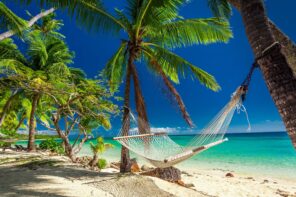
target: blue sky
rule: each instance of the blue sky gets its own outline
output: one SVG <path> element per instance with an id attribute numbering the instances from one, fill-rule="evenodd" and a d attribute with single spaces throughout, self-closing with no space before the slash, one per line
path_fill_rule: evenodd
<path id="1" fill-rule="evenodd" d="M 222 44 L 200 45 L 176 50 L 177 53 L 196 65 L 204 69 L 214 75 L 222 88 L 218 93 L 210 91 L 196 81 L 195 82 L 190 79 L 182 79 L 180 84 L 176 86 L 184 101 L 191 116 L 197 127 L 196 129 L 185 131 L 193 132 L 200 129 L 208 123 L 215 115 L 229 100 L 231 94 L 239 85 L 245 77 L 253 61 L 254 57 L 246 37 L 245 32 L 240 14 L 235 9 L 230 21 L 234 36 L 227 44 Z M 57 11 L 58 18 L 63 20 L 65 24 L 61 31 L 66 36 L 66 40 L 71 50 L 75 51 L 76 55 L 75 62 L 73 66 L 81 68 L 87 73 L 89 77 L 93 77 L 101 71 L 105 64 L 116 50 L 120 42 L 119 38 L 111 35 L 101 33 L 89 32 L 77 26 L 74 20 L 71 20 L 65 12 Z M 165 130 L 178 133 L 187 127 L 176 107 L 170 103 L 166 96 L 162 93 L 161 84 L 161 80 L 152 74 L 142 65 L 138 63 L 137 67 L 141 81 L 142 88 L 148 112 L 149 119 L 153 128 L 160 130 Z M 269 94 L 261 74 L 258 69 L 253 77 L 245 105 L 248 111 L 251 124 L 252 124 L 252 132 L 275 131 L 283 131 L 284 127 L 276 108 Z M 288 3 L 281 3 L 277 0 L 266 0 L 266 6 L 268 11 L 268 15 L 292 40 L 296 40 L 296 26 L 292 25 L 296 18 L 294 10 L 296 2 L 292 1 Z M 207 5 L 206 0 L 194 0 L 191 4 L 186 6 L 181 9 L 181 15 L 187 18 L 193 18 L 212 17 Z M 39 5 L 31 5 L 30 7 L 22 6 L 8 1 L 7 5 L 20 16 L 28 18 L 24 10 L 28 10 L 34 15 L 39 12 Z M 247 128 L 247 122 L 243 114 L 235 115 L 230 127 L 229 131 L 234 132 L 245 132 Z M 114 6 L 123 10 L 125 1 L 111 0 L 106 0 L 106 7 L 112 10 Z M 116 118 L 112 120 L 114 133 L 120 126 L 120 119 Z M 122 88 L 119 94 L 122 95 Z"/>

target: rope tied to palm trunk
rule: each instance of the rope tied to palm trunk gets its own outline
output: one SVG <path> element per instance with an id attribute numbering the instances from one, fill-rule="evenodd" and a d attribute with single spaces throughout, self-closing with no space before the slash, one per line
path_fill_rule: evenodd
<path id="1" fill-rule="evenodd" d="M 243 102 L 246 98 L 246 94 L 248 91 L 249 87 L 252 77 L 253 74 L 256 68 L 260 68 L 258 62 L 261 59 L 269 55 L 272 51 L 276 49 L 280 50 L 282 46 L 279 42 L 274 42 L 263 50 L 260 55 L 255 58 L 255 60 L 252 65 L 246 77 L 242 83 L 241 82 L 241 86 L 244 90 L 245 92 L 246 93 L 242 95 L 242 100 Z"/>

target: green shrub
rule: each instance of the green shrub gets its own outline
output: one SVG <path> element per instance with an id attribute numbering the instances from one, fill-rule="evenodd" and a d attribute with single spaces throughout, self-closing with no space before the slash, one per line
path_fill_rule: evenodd
<path id="1" fill-rule="evenodd" d="M 99 159 L 97 165 L 99 169 L 103 169 L 107 166 L 107 162 L 106 159 Z"/>
<path id="2" fill-rule="evenodd" d="M 39 148 L 43 150 L 49 150 L 53 152 L 60 153 L 58 154 L 63 154 L 64 152 L 64 150 L 61 144 L 62 143 L 57 142 L 55 139 L 51 138 L 49 139 L 47 139 L 43 141 L 39 144 Z"/>
<path id="3" fill-rule="evenodd" d="M 12 147 L 10 146 L 14 143 L 8 142 L 1 142 L 0 140 L 0 148 L 5 148 Z"/>

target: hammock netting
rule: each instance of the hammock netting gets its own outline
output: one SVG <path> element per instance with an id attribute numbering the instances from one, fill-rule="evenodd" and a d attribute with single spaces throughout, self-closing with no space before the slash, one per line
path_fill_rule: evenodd
<path id="1" fill-rule="evenodd" d="M 212 120 L 205 128 L 184 146 L 179 145 L 170 138 L 167 133 L 155 133 L 147 132 L 144 134 L 139 133 L 138 129 L 133 128 L 129 130 L 127 135 L 124 135 L 123 130 L 120 131 L 119 136 L 114 138 L 116 140 L 124 146 L 135 153 L 144 158 L 156 167 L 163 168 L 169 167 L 179 163 L 199 153 L 212 147 L 227 141 L 227 138 L 223 138 L 226 132 L 232 119 L 234 112 L 238 110 L 246 111 L 242 104 L 242 100 L 241 97 L 245 92 L 239 87 L 233 94 L 230 101 L 226 105 Z M 130 118 L 126 121 L 122 124 L 129 124 L 128 120 L 136 124 L 137 121 L 132 113 L 130 113 Z"/>

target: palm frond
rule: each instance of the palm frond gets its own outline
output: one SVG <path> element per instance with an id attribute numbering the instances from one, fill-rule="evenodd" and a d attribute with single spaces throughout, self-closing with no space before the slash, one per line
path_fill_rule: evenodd
<path id="1" fill-rule="evenodd" d="M 33 26 L 32 30 L 30 31 L 35 31 L 37 35 L 38 34 L 42 34 L 43 36 L 55 38 L 58 40 L 62 40 L 65 39 L 65 36 L 58 32 L 64 24 L 63 24 L 62 20 L 57 20 L 53 18 L 57 16 L 56 15 L 55 13 L 51 13 L 51 14 L 45 16 L 40 19 L 40 21 L 36 22 Z"/>
<path id="2" fill-rule="evenodd" d="M 219 42 L 223 42 L 226 43 L 232 36 L 232 32 L 229 25 L 228 21 L 223 21 L 217 18 L 210 18 L 206 19 L 192 19 L 178 20 L 178 21 L 165 24 L 157 29 L 151 29 L 150 33 L 152 38 L 152 41 L 157 42 L 164 46 L 171 48 L 179 47 L 188 46 L 196 44 L 207 44 Z"/>
<path id="3" fill-rule="evenodd" d="M 195 66 L 176 54 L 162 47 L 157 45 L 153 45 L 153 48 L 151 48 L 145 47 L 144 50 L 148 52 L 148 54 L 152 55 L 162 67 L 167 76 L 171 79 L 170 74 L 174 74 L 176 73 L 180 74 L 184 77 L 189 76 L 193 79 L 198 79 L 199 82 L 204 85 L 208 88 L 214 91 L 216 91 L 220 90 L 220 87 L 213 76 L 209 74 L 205 71 Z"/>
<path id="4" fill-rule="evenodd" d="M 0 59 L 15 59 L 22 62 L 25 62 L 25 59 L 21 52 L 18 49 L 17 45 L 15 45 L 12 39 L 11 39 L 8 38 L 1 41 L 0 42 Z"/>
<path id="5" fill-rule="evenodd" d="M 137 3 L 139 7 L 137 7 L 138 11 L 137 16 L 134 23 L 135 23 L 136 34 L 137 36 L 142 28 L 147 26 L 148 25 L 155 27 L 157 27 L 162 24 L 173 20 L 178 16 L 179 7 L 187 2 L 186 0 L 172 0 L 168 1 L 148 0 L 142 0 L 141 3 Z"/>
<path id="6" fill-rule="evenodd" d="M 71 71 L 70 71 L 68 66 L 64 63 L 60 62 L 58 63 L 54 63 L 52 64 L 46 69 L 48 74 L 50 75 L 52 79 L 50 80 L 55 80 L 59 79 L 60 80 L 67 80 L 67 76 L 68 78 L 71 74 Z"/>
<path id="7" fill-rule="evenodd" d="M 76 1 L 68 0 L 37 0 L 34 2 L 39 2 L 43 6 L 45 5 L 50 6 L 68 11 L 68 14 L 74 18 L 81 26 L 85 27 L 89 30 L 99 31 L 98 30 L 111 32 L 118 33 L 121 29 L 126 27 L 122 24 L 113 16 L 105 9 L 101 0 L 74 0 Z M 15 0 L 21 3 L 26 3 L 28 4 L 32 2 L 32 0 Z"/>
<path id="8" fill-rule="evenodd" d="M 126 64 L 125 50 L 127 45 L 127 43 L 123 42 L 117 51 L 108 62 L 103 71 L 103 75 L 106 77 L 110 84 L 111 91 L 115 91 L 118 87 L 121 82 L 125 72 Z"/>
<path id="9" fill-rule="evenodd" d="M 22 108 L 24 109 L 26 117 L 29 117 L 30 115 L 31 110 L 32 106 L 31 101 L 27 98 L 23 98 L 21 101 Z"/>
<path id="10" fill-rule="evenodd" d="M 123 11 L 115 8 L 116 13 L 118 17 L 118 19 L 125 27 L 126 32 L 129 34 L 131 34 L 132 30 L 132 25 L 129 19 L 124 13 Z"/>
<path id="11" fill-rule="evenodd" d="M 143 4 L 143 0 L 127 0 L 127 4 L 126 8 L 128 16 L 130 16 L 132 23 L 134 23 L 135 22 L 139 12 L 139 10 L 141 7 L 142 2 Z"/>
<path id="12" fill-rule="evenodd" d="M 5 75 L 20 75 L 28 77 L 32 75 L 33 71 L 33 70 L 28 67 L 21 62 L 14 59 L 0 59 L 0 74 Z"/>
<path id="13" fill-rule="evenodd" d="M 29 42 L 28 54 L 32 62 L 34 69 L 40 69 L 45 66 L 48 58 L 48 55 L 45 43 L 39 35 L 40 34 L 36 34 L 36 32 L 31 32 L 31 33 L 28 38 Z"/>
<path id="14" fill-rule="evenodd" d="M 67 64 L 68 65 L 73 63 L 74 53 L 70 51 L 68 47 L 64 41 L 59 39 L 53 39 L 49 38 L 45 40 L 45 44 L 48 56 L 47 65 L 59 63 Z"/>
<path id="15" fill-rule="evenodd" d="M 78 68 L 74 68 L 70 67 L 71 78 L 74 82 L 75 84 L 78 83 L 80 82 L 78 81 L 84 80 L 86 77 L 86 73 L 82 70 Z"/>
<path id="16" fill-rule="evenodd" d="M 12 30 L 13 31 L 20 35 L 23 29 L 27 27 L 27 22 L 19 17 L 10 10 L 5 4 L 0 1 L 0 29 L 8 30 Z"/>
<path id="17" fill-rule="evenodd" d="M 229 19 L 232 13 L 231 6 L 227 0 L 208 0 L 208 5 L 212 12 L 214 16 L 220 18 L 224 18 Z"/>

